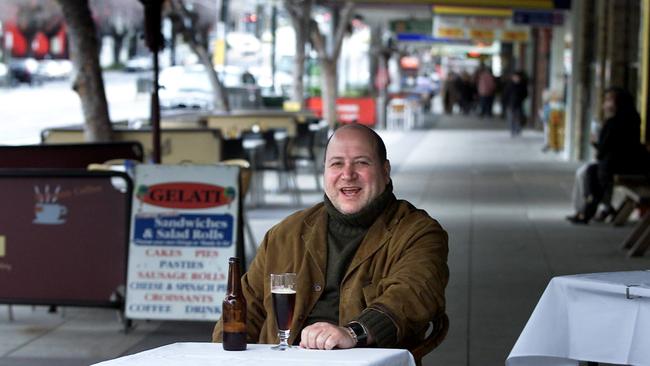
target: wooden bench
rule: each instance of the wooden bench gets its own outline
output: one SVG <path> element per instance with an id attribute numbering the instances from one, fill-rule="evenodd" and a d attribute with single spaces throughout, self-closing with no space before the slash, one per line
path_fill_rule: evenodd
<path id="1" fill-rule="evenodd" d="M 164 164 L 175 164 L 187 162 L 198 164 L 213 164 L 222 160 L 222 141 L 220 131 L 211 129 L 161 129 L 161 159 Z M 112 135 L 116 141 L 138 141 L 144 148 L 144 162 L 151 160 L 153 148 L 151 128 L 137 129 L 115 128 Z M 41 135 L 42 142 L 46 144 L 80 142 L 84 141 L 82 128 L 53 128 L 44 130 Z"/>
<path id="2" fill-rule="evenodd" d="M 650 207 L 650 182 L 644 176 L 639 176 L 632 178 L 629 176 L 625 178 L 617 177 L 615 180 L 615 186 L 625 195 L 625 199 L 617 211 L 613 221 L 615 225 L 622 225 L 629 216 L 635 207 L 644 208 Z M 640 220 L 635 226 L 633 230 L 623 242 L 621 249 L 628 250 L 628 256 L 642 256 L 650 245 L 650 210 L 645 210 Z"/>
<path id="3" fill-rule="evenodd" d="M 615 226 L 623 226 L 635 208 L 644 206 L 645 202 L 640 202 L 635 194 L 631 194 L 636 187 L 641 187 L 645 186 L 650 187 L 650 180 L 646 177 L 642 175 L 614 175 L 614 190 L 623 195 L 624 199 L 615 212 L 612 222 Z"/>
<path id="4" fill-rule="evenodd" d="M 139 161 L 143 161 L 143 146 L 138 142 L 113 142 L 109 143 L 74 143 L 52 144 L 9 146 L 0 146 L 0 168 L 70 168 L 85 169 L 91 163 L 101 163 L 115 159 L 123 159 Z"/>

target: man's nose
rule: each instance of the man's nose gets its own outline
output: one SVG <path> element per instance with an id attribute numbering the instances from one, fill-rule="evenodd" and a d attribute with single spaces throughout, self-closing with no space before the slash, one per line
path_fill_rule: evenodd
<path id="1" fill-rule="evenodd" d="M 342 175 L 344 179 L 351 180 L 351 179 L 355 179 L 357 175 L 356 172 L 355 168 L 353 164 L 346 164 L 343 169 Z"/>

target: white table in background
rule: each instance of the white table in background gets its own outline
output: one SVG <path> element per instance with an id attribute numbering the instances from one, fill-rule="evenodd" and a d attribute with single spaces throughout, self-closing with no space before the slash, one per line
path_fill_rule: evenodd
<path id="1" fill-rule="evenodd" d="M 275 351 L 270 349 L 271 345 L 249 344 L 246 351 L 224 351 L 220 343 L 176 343 L 157 348 L 99 363 L 94 366 L 222 366 L 226 365 L 247 366 L 376 366 L 415 366 L 412 355 L 406 350 L 396 349 L 358 348 L 353 349 L 325 351 L 296 348 L 286 351 Z"/>
<path id="2" fill-rule="evenodd" d="M 650 365 L 650 271 L 618 272 L 586 274 L 556 277 L 551 280 L 506 361 L 507 366 L 570 366 L 578 365 L 578 361 L 584 361 L 628 365 Z"/>

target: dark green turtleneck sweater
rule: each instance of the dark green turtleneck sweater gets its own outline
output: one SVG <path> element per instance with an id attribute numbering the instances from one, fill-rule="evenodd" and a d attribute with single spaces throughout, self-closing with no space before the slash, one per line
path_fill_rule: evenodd
<path id="1" fill-rule="evenodd" d="M 339 324 L 339 310 L 340 284 L 357 249 L 371 226 L 388 205 L 396 199 L 392 191 L 392 185 L 389 181 L 384 192 L 372 201 L 367 207 L 356 213 L 347 215 L 339 212 L 325 195 L 324 202 L 328 215 L 328 227 L 326 281 L 323 292 L 306 321 L 306 326 L 321 321 Z M 377 345 L 388 346 L 396 342 L 396 328 L 390 319 L 385 315 L 377 311 L 368 310 L 363 312 L 358 319 L 369 331 L 373 336 Z"/>

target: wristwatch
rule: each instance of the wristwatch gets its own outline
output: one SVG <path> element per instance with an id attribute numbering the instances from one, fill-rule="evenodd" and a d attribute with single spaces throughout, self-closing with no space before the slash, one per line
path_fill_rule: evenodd
<path id="1" fill-rule="evenodd" d="M 353 322 L 348 323 L 346 327 L 350 333 L 350 334 L 355 342 L 357 347 L 362 347 L 367 345 L 368 334 L 364 326 L 360 323 L 356 321 L 351 321 Z"/>

